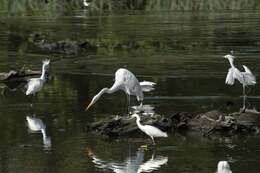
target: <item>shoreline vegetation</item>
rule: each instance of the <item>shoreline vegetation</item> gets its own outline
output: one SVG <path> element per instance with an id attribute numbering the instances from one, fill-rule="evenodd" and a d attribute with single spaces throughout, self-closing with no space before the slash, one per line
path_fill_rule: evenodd
<path id="1" fill-rule="evenodd" d="M 221 11 L 254 10 L 256 11 L 260 9 L 260 2 L 257 0 L 232 0 L 228 1 L 224 0 L 164 0 L 119 0 L 89 0 L 90 4 L 87 8 L 83 4 L 83 0 L 45 0 L 41 1 L 23 0 L 16 0 L 12 1 L 0 0 L 1 7 L 0 5 L 1 16 L 47 16 L 54 17 L 72 15 L 77 11 L 83 10 L 86 11 L 88 15 L 95 14 L 93 15 L 101 14 L 105 12 L 111 12 L 113 13 L 126 10 L 141 10 L 146 12 L 181 11 Z"/>

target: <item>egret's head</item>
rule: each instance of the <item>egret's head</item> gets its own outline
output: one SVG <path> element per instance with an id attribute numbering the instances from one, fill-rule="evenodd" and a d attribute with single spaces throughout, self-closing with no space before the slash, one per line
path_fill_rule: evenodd
<path id="1" fill-rule="evenodd" d="M 50 59 L 46 59 L 42 61 L 43 65 L 43 69 L 46 70 L 48 70 L 50 62 Z"/>
<path id="2" fill-rule="evenodd" d="M 224 56 L 223 57 L 223 58 L 230 59 L 235 59 L 235 56 L 231 55 L 232 54 L 228 54 Z"/>
<path id="3" fill-rule="evenodd" d="M 217 173 L 228 172 L 230 171 L 230 167 L 228 162 L 226 161 L 219 161 L 218 164 Z"/>
<path id="4" fill-rule="evenodd" d="M 95 95 L 89 104 L 86 108 L 85 111 L 86 111 L 94 104 L 98 101 L 102 94 L 105 94 L 103 93 L 107 92 L 108 88 L 104 88 L 96 95 Z"/>

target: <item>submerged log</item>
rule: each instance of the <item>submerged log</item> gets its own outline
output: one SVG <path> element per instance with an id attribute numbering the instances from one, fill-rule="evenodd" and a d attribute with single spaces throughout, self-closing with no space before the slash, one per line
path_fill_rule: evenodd
<path id="1" fill-rule="evenodd" d="M 54 40 L 50 40 L 46 39 L 44 35 L 40 33 L 32 33 L 29 38 L 29 39 L 33 44 L 39 48 L 44 51 L 56 53 L 67 54 L 77 54 L 81 51 L 92 49 L 96 49 L 96 46 L 91 45 L 88 41 L 84 40 L 85 41 L 78 41 L 74 40 L 74 41 L 69 39 L 56 41 Z"/>
<path id="2" fill-rule="evenodd" d="M 23 66 L 21 69 L 17 71 L 15 70 L 11 70 L 8 72 L 4 72 L 0 73 L 0 81 L 26 81 L 27 79 L 27 77 L 36 75 L 40 75 L 41 73 L 41 71 L 36 71 L 24 68 Z"/>
<path id="3" fill-rule="evenodd" d="M 218 133 L 231 134 L 246 132 L 258 133 L 260 125 L 260 114 L 255 111 L 247 111 L 244 113 L 240 113 L 236 112 L 231 114 L 223 113 L 219 111 L 214 110 L 209 112 L 197 114 L 193 113 L 183 112 L 175 113 L 170 116 L 164 116 L 156 114 L 152 115 L 141 115 L 142 124 L 147 124 L 155 126 L 161 129 L 161 130 L 170 132 L 175 131 L 188 131 L 197 132 L 203 135 L 209 135 Z M 134 119 L 130 120 L 128 116 L 114 117 L 112 116 L 99 121 L 87 124 L 86 128 L 88 132 L 92 132 L 101 135 L 111 137 L 116 137 L 130 135 L 135 134 L 140 132 L 138 128 Z"/>

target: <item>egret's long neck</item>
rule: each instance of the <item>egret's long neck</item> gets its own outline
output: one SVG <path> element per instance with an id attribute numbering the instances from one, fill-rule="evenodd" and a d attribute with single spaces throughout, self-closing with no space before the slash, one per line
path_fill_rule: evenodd
<path id="1" fill-rule="evenodd" d="M 231 67 L 235 67 L 234 64 L 234 59 L 232 58 L 228 58 L 229 64 L 230 62 Z"/>
<path id="2" fill-rule="evenodd" d="M 44 65 L 42 67 L 42 73 L 40 78 L 41 80 L 45 80 L 45 75 L 46 71 Z"/>
<path id="3" fill-rule="evenodd" d="M 43 128 L 42 130 L 41 128 L 41 132 L 43 136 L 43 140 L 45 141 L 47 137 L 46 132 L 47 131 Z"/>
<path id="4" fill-rule="evenodd" d="M 140 122 L 140 117 L 138 115 L 136 118 L 136 122 L 137 126 L 141 129 L 143 126 Z"/>

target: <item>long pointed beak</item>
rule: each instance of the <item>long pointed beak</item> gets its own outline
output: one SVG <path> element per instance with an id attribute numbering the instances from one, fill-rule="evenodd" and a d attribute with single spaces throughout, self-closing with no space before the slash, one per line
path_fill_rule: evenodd
<path id="1" fill-rule="evenodd" d="M 92 102 L 86 107 L 85 111 L 86 111 L 91 107 L 93 103 Z"/>

